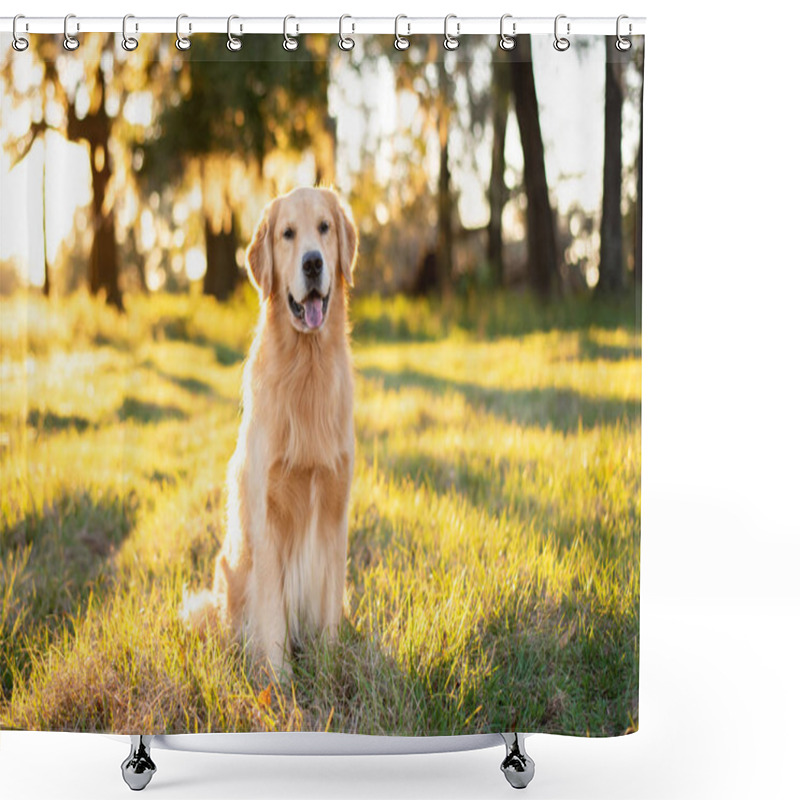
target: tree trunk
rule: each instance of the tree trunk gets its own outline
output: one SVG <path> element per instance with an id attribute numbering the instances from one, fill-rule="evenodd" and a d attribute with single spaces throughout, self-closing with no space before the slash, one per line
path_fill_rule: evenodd
<path id="1" fill-rule="evenodd" d="M 621 292 L 624 282 L 622 243 L 622 222 L 621 199 L 622 175 L 621 140 L 622 130 L 622 106 L 623 102 L 620 71 L 614 37 L 606 37 L 606 85 L 603 190 L 599 275 L 598 289 L 604 292 Z"/>
<path id="2" fill-rule="evenodd" d="M 106 302 L 117 307 L 119 311 L 123 309 L 122 299 L 118 284 L 118 271 L 114 220 L 112 215 L 107 216 L 95 216 L 95 228 L 90 255 L 90 291 L 95 294 L 105 291 Z M 96 190 L 100 181 L 93 180 L 93 186 Z M 101 184 L 105 188 L 105 180 Z"/>
<path id="3" fill-rule="evenodd" d="M 139 291 L 146 295 L 150 293 L 146 278 L 145 267 L 145 261 L 137 245 L 135 232 L 133 227 L 129 227 L 127 231 L 126 242 L 126 249 L 122 260 L 134 267 L 139 283 Z"/>
<path id="4" fill-rule="evenodd" d="M 448 143 L 446 139 L 440 150 L 440 164 L 438 188 L 438 228 L 436 261 L 438 290 L 443 294 L 449 293 L 451 289 L 453 244 L 452 215 L 452 197 L 450 188 L 449 153 Z"/>
<path id="5" fill-rule="evenodd" d="M 328 113 L 325 113 L 323 130 L 318 136 L 314 137 L 313 146 L 315 161 L 315 180 L 317 185 L 326 186 L 335 184 L 336 144 L 336 120 Z"/>
<path id="6" fill-rule="evenodd" d="M 544 151 L 532 65 L 531 36 L 517 36 L 517 47 L 512 51 L 511 82 L 524 158 L 524 180 L 527 199 L 526 217 L 528 254 L 528 275 L 534 289 L 541 297 L 547 297 L 557 285 L 558 278 L 557 255 L 553 215 L 550 203 L 545 168 Z"/>
<path id="7" fill-rule="evenodd" d="M 207 268 L 203 281 L 203 294 L 214 296 L 218 301 L 224 301 L 234 292 L 239 280 L 239 270 L 236 262 L 237 240 L 235 223 L 232 216 L 229 230 L 214 231 L 208 218 L 205 219 L 205 235 Z"/>
<path id="8" fill-rule="evenodd" d="M 437 62 L 440 97 L 438 126 L 440 149 L 440 155 L 437 206 L 438 210 L 438 219 L 436 259 L 437 288 L 442 295 L 449 294 L 451 290 L 453 252 L 452 199 L 450 178 L 448 136 L 450 108 L 447 87 L 450 80 L 446 72 L 443 58 Z"/>
<path id="9" fill-rule="evenodd" d="M 104 291 L 107 303 L 124 310 L 118 279 L 119 267 L 115 231 L 115 218 L 113 204 L 107 202 L 106 194 L 111 175 L 110 155 L 108 145 L 111 133 L 111 121 L 105 111 L 105 82 L 99 60 L 95 79 L 100 87 L 100 96 L 97 108 L 82 118 L 78 117 L 73 103 L 68 107 L 67 135 L 69 139 L 75 141 L 82 139 L 88 142 L 92 181 L 92 221 L 94 233 L 89 259 L 89 285 L 92 295 Z"/>
<path id="10" fill-rule="evenodd" d="M 113 209 L 104 210 L 104 201 L 111 174 L 106 153 L 103 168 L 99 170 L 94 167 L 98 158 L 92 158 L 92 172 L 94 235 L 90 255 L 90 290 L 94 295 L 104 291 L 107 303 L 115 306 L 120 310 L 124 309 L 118 282 L 118 265 L 114 214 Z M 90 146 L 95 153 L 99 147 L 106 152 L 107 138 L 101 145 L 95 145 L 90 140 Z"/>
<path id="11" fill-rule="evenodd" d="M 488 240 L 487 257 L 490 267 L 491 281 L 494 286 L 502 286 L 504 277 L 502 234 L 502 218 L 503 210 L 508 198 L 508 192 L 505 182 L 505 146 L 507 122 L 509 107 L 509 88 L 510 78 L 508 62 L 498 60 L 493 63 L 493 116 L 492 120 L 493 132 L 492 161 L 488 195 L 490 214 L 488 226 Z"/>

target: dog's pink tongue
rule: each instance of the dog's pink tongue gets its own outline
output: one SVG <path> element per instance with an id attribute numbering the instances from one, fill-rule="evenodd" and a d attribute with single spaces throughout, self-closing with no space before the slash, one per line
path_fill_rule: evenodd
<path id="1" fill-rule="evenodd" d="M 306 301 L 304 305 L 305 311 L 304 318 L 308 327 L 312 329 L 318 328 L 322 324 L 323 318 L 323 301 L 320 297 L 315 297 Z"/>

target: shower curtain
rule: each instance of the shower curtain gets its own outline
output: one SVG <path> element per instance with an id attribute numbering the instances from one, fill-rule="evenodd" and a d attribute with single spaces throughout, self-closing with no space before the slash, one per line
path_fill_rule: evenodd
<path id="1" fill-rule="evenodd" d="M 643 36 L 620 50 L 616 36 L 576 36 L 564 50 L 550 37 L 516 36 L 513 49 L 498 48 L 497 36 L 464 36 L 449 50 L 439 36 L 411 35 L 405 48 L 390 36 L 358 36 L 353 47 L 331 35 L 301 34 L 293 51 L 276 35 L 247 36 L 228 49 L 225 36 L 197 34 L 177 49 L 174 36 L 145 34 L 128 50 L 119 35 L 86 32 L 70 52 L 57 35 L 31 34 L 23 51 L 2 40 L 0 202 L 0 485 L 0 728 L 35 730 L 178 733 L 258 731 L 315 731 L 391 735 L 453 735 L 521 730 L 597 737 L 619 735 L 638 729 L 641 370 L 641 265 Z M 247 248 L 268 202 L 304 185 L 333 188 L 351 216 L 360 239 L 348 304 L 353 369 L 355 455 L 349 501 L 344 611 L 336 636 L 304 634 L 291 647 L 288 672 L 277 680 L 239 636 L 188 627 L 180 614 L 185 599 L 212 586 L 215 560 L 226 535 L 226 468 L 237 444 L 243 369 L 259 314 L 259 295 L 247 279 Z"/>

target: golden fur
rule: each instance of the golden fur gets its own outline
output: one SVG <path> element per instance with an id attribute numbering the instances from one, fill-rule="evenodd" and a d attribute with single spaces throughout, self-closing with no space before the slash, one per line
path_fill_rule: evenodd
<path id="1" fill-rule="evenodd" d="M 243 374 L 243 412 L 236 449 L 228 468 L 227 534 L 216 562 L 213 588 L 184 602 L 184 619 L 201 625 L 215 619 L 230 630 L 244 633 L 248 647 L 278 675 L 289 670 L 286 660 L 291 642 L 306 630 L 336 635 L 344 600 L 347 537 L 347 513 L 354 458 L 353 383 L 347 321 L 347 284 L 351 284 L 357 249 L 356 229 L 332 190 L 298 189 L 269 203 L 247 251 L 249 274 L 261 297 L 258 325 Z M 324 263 L 322 281 L 331 288 L 323 324 L 316 330 L 304 330 L 286 298 L 302 278 L 302 255 L 311 249 L 321 252 Z"/>

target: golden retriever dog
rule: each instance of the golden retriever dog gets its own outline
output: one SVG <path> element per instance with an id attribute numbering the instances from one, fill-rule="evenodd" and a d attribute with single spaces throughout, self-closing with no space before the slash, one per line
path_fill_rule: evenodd
<path id="1" fill-rule="evenodd" d="M 227 534 L 216 561 L 213 588 L 185 600 L 183 614 L 187 622 L 203 626 L 215 619 L 230 631 L 241 632 L 254 655 L 269 667 L 275 677 L 291 673 L 287 660 L 292 642 L 308 631 L 335 636 L 343 611 L 346 566 L 348 505 L 354 458 L 353 384 L 346 305 L 357 253 L 357 231 L 333 190 L 300 188 L 276 199 L 267 206 L 247 251 L 248 271 L 261 299 L 258 323 L 243 375 L 243 410 L 237 445 L 227 475 Z"/>

